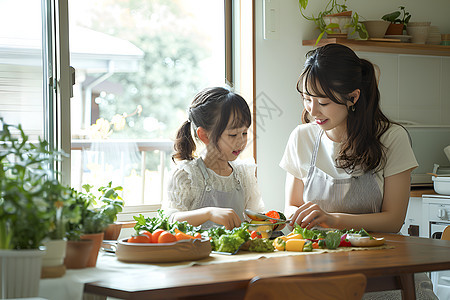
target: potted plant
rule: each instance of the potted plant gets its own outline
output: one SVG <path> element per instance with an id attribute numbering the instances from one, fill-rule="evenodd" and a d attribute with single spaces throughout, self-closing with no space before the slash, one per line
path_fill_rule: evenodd
<path id="1" fill-rule="evenodd" d="M 87 184 L 82 186 L 84 191 L 79 192 L 72 189 L 73 195 L 75 200 L 70 209 L 79 210 L 80 216 L 79 218 L 68 222 L 67 226 L 68 236 L 68 240 L 82 240 L 86 239 L 93 240 L 93 244 L 91 254 L 87 262 L 87 267 L 95 267 L 99 251 L 103 239 L 105 230 L 108 226 L 116 221 L 118 213 L 122 211 L 123 207 L 123 201 L 117 192 L 122 190 L 121 186 L 113 187 L 110 181 L 107 186 L 103 186 L 98 189 L 99 195 L 95 195 L 92 191 L 93 186 Z M 66 257 L 66 263 L 70 264 L 71 257 Z"/>
<path id="2" fill-rule="evenodd" d="M 42 259 L 45 251 L 41 246 L 43 241 L 52 230 L 57 209 L 55 202 L 50 201 L 45 197 L 49 187 L 61 187 L 54 181 L 55 174 L 49 167 L 56 161 L 60 161 L 63 152 L 49 150 L 49 145 L 46 141 L 39 139 L 38 143 L 31 143 L 20 125 L 13 125 L 3 124 L 0 133 L 0 251 L 2 274 L 9 274 L 1 279 L 0 294 L 8 298 L 37 297 L 38 293 Z M 23 259 L 27 259 L 31 263 L 23 264 Z M 14 278 L 22 278 L 21 282 L 16 282 Z M 13 284 L 19 284 L 21 288 L 16 288 Z"/>
<path id="3" fill-rule="evenodd" d="M 74 199 L 72 195 L 72 189 L 59 183 L 57 180 L 49 180 L 44 183 L 44 198 L 50 203 L 52 219 L 49 235 L 43 242 L 46 248 L 46 252 L 43 258 L 41 278 L 52 278 L 64 276 L 66 269 L 64 263 L 64 259 L 66 254 L 67 238 L 67 232 L 66 225 L 69 220 L 73 220 L 79 217 L 79 210 L 73 209 L 69 209 L 74 202 Z"/>
<path id="4" fill-rule="evenodd" d="M 382 19 L 391 23 L 388 28 L 386 32 L 386 35 L 403 35 L 403 30 L 406 29 L 407 24 L 408 24 L 411 17 L 410 13 L 406 11 L 404 6 L 400 6 L 399 8 L 400 10 L 389 13 L 382 16 Z"/>
<path id="5" fill-rule="evenodd" d="M 359 15 L 355 12 L 352 17 L 352 11 L 347 10 L 346 0 L 342 0 L 342 4 L 337 0 L 329 0 L 326 5 L 323 11 L 320 11 L 317 16 L 312 15 L 310 16 L 306 15 L 304 11 L 307 8 L 308 0 L 299 0 L 300 12 L 305 19 L 312 21 L 316 24 L 321 33 L 319 35 L 316 41 L 316 46 L 326 32 L 328 36 L 332 35 L 336 35 L 340 37 L 346 37 L 349 29 L 353 28 L 352 34 L 358 33 L 360 39 L 368 39 L 368 34 L 364 25 L 359 20 Z"/>

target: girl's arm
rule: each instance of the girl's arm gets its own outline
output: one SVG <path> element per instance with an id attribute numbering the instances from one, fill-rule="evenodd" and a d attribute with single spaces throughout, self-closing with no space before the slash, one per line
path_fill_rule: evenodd
<path id="1" fill-rule="evenodd" d="M 410 175 L 413 169 L 410 169 L 403 172 L 385 178 L 383 203 L 382 208 L 380 213 L 363 214 L 325 213 L 317 204 L 307 203 L 303 203 L 302 195 L 303 193 L 303 184 L 301 180 L 296 178 L 292 179 L 287 179 L 286 188 L 287 201 L 290 206 L 297 207 L 293 217 L 294 221 L 304 227 L 311 228 L 317 225 L 341 229 L 358 229 L 363 228 L 369 231 L 384 232 L 398 232 L 402 227 L 406 213 L 410 194 Z M 296 196 L 294 193 L 300 193 Z"/>
<path id="2" fill-rule="evenodd" d="M 206 207 L 188 211 L 183 211 L 177 212 L 173 214 L 173 221 L 186 221 L 190 224 L 194 226 L 198 226 L 204 223 L 209 220 L 213 222 L 224 226 L 229 230 L 235 227 L 239 227 L 241 225 L 241 221 L 239 217 L 234 210 L 230 208 L 210 207 Z"/>

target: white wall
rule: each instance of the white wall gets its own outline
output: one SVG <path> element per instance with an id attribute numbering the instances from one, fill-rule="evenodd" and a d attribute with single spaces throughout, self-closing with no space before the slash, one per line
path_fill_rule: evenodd
<path id="1" fill-rule="evenodd" d="M 278 9 L 275 35 L 273 39 L 263 39 L 263 2 L 268 0 L 256 0 L 255 14 L 256 28 L 256 67 L 257 145 L 258 178 L 264 201 L 268 209 L 284 210 L 284 188 L 285 172 L 278 166 L 290 133 L 299 122 L 302 105 L 296 89 L 296 81 L 301 71 L 305 55 L 312 47 L 302 45 L 302 39 L 315 39 L 319 34 L 313 23 L 302 18 L 297 0 L 271 0 Z M 394 119 L 406 119 L 427 124 L 450 124 L 450 58 L 361 52 L 357 54 L 379 65 L 381 70 L 380 90 L 382 99 L 382 107 L 388 116 Z M 450 10 L 450 1 L 444 0 L 421 1 L 417 0 L 402 1 L 392 0 L 347 0 L 348 7 L 366 19 L 380 19 L 382 15 L 396 10 L 402 4 L 412 15 L 411 21 L 431 21 L 432 25 L 439 26 L 442 33 L 450 33 L 450 21 L 447 14 Z M 311 0 L 307 11 L 318 12 L 328 0 Z"/>

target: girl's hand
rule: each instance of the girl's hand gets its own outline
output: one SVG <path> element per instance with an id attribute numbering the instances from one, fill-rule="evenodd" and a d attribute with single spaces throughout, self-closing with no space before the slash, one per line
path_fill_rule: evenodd
<path id="1" fill-rule="evenodd" d="M 226 229 L 230 230 L 241 225 L 241 220 L 237 214 L 234 210 L 230 208 L 210 207 L 210 215 L 209 220 L 215 223 L 222 225 L 226 227 Z"/>
<path id="2" fill-rule="evenodd" d="M 309 202 L 307 202 L 299 207 L 295 212 L 292 217 L 291 227 L 296 223 L 300 225 L 303 228 L 311 229 L 315 226 L 328 227 L 332 227 L 335 222 L 333 215 L 330 214 L 322 210 L 319 205 Z"/>

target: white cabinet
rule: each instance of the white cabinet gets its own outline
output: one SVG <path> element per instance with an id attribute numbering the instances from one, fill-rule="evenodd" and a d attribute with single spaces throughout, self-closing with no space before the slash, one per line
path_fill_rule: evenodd
<path id="1" fill-rule="evenodd" d="M 404 235 L 416 235 L 423 236 L 423 231 L 421 227 L 427 226 L 423 224 L 424 217 L 423 219 L 422 201 L 422 197 L 411 197 L 409 201 L 408 208 L 404 224 L 399 232 Z"/>

